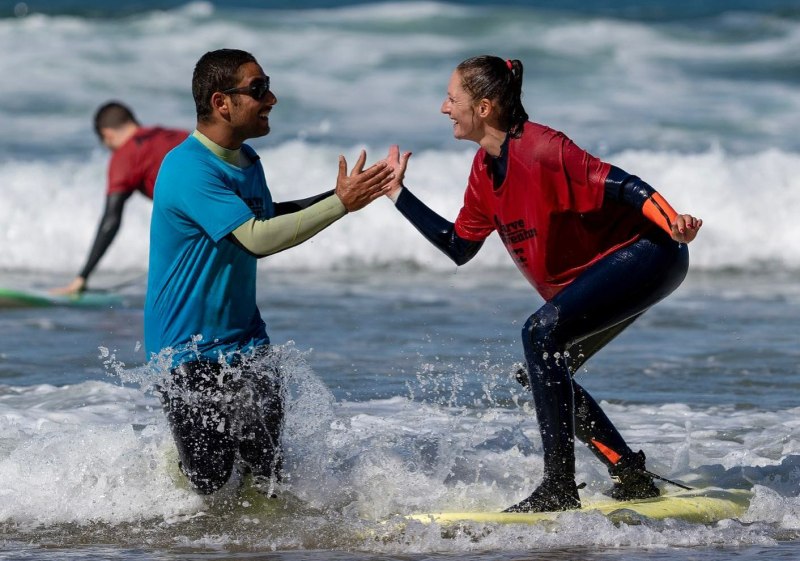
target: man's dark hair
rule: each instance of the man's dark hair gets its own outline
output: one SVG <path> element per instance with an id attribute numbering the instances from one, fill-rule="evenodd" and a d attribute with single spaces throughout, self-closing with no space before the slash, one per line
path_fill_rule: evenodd
<path id="1" fill-rule="evenodd" d="M 94 119 L 94 126 L 96 134 L 102 139 L 101 128 L 118 128 L 129 123 L 139 125 L 139 123 L 129 107 L 117 101 L 111 101 L 104 104 L 97 109 Z"/>
<path id="2" fill-rule="evenodd" d="M 236 87 L 239 80 L 239 68 L 243 65 L 250 62 L 257 62 L 253 55 L 245 51 L 234 49 L 222 49 L 208 52 L 202 56 L 195 66 L 192 82 L 192 92 L 196 107 L 198 121 L 208 120 L 212 113 L 211 98 L 214 93 Z"/>

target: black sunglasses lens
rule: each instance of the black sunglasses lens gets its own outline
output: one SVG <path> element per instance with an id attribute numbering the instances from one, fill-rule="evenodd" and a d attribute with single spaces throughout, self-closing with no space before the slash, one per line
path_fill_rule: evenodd
<path id="1" fill-rule="evenodd" d="M 250 85 L 250 96 L 257 100 L 262 100 L 269 90 L 270 84 L 268 77 L 266 80 L 257 80 L 253 81 Z"/>

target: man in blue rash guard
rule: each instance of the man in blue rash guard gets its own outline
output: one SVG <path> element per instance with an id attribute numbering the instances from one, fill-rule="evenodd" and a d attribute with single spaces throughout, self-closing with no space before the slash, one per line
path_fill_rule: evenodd
<path id="1" fill-rule="evenodd" d="M 194 69 L 192 88 L 197 114 L 197 129 L 166 156 L 157 179 L 151 225 L 149 274 L 145 310 L 145 347 L 153 365 L 171 370 L 161 389 L 164 406 L 178 450 L 181 469 L 200 493 L 214 493 L 228 481 L 238 460 L 243 473 L 250 472 L 258 485 L 269 485 L 280 479 L 282 455 L 280 445 L 283 408 L 280 374 L 270 362 L 269 338 L 256 303 L 256 258 L 276 253 L 305 241 L 335 221 L 387 193 L 392 171 L 384 162 L 363 170 L 366 155 L 363 151 L 350 174 L 341 155 L 335 189 L 307 199 L 282 203 L 273 203 L 257 153 L 244 141 L 269 134 L 269 114 L 277 101 L 265 73 L 252 55 L 241 50 L 224 49 L 205 53 Z"/>

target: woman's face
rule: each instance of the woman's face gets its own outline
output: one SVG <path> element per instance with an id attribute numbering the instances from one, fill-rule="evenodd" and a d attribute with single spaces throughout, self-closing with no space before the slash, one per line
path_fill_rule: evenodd
<path id="1" fill-rule="evenodd" d="M 484 135 L 483 121 L 479 116 L 476 110 L 476 105 L 462 85 L 461 73 L 457 70 L 452 73 L 448 86 L 447 96 L 441 107 L 441 112 L 449 116 L 453 123 L 453 133 L 455 138 L 470 140 L 479 143 Z"/>

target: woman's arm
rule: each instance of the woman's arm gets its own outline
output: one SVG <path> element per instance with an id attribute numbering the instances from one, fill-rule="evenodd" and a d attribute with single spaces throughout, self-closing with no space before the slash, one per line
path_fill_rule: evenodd
<path id="1" fill-rule="evenodd" d="M 476 242 L 459 237 L 454 230 L 454 224 L 441 217 L 416 197 L 407 188 L 402 187 L 396 198 L 395 206 L 416 228 L 422 235 L 458 265 L 462 265 L 472 259 L 483 245 L 483 241 Z"/>
<path id="2" fill-rule="evenodd" d="M 703 221 L 688 214 L 678 214 L 664 198 L 653 188 L 637 176 L 631 175 L 617 167 L 612 165 L 606 178 L 605 183 L 604 196 L 608 199 L 624 203 L 640 210 L 645 217 L 667 233 L 675 241 L 686 243 L 693 241 Z"/>

